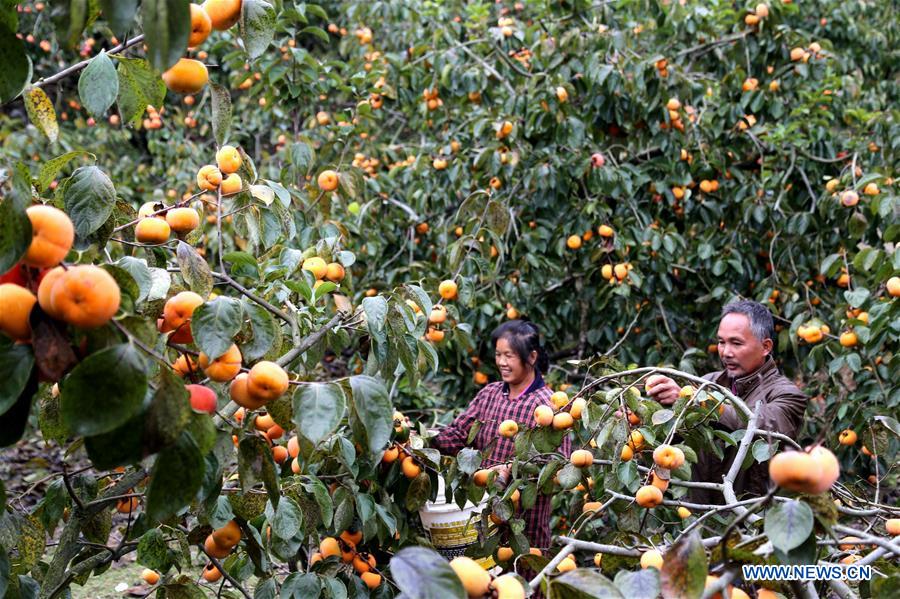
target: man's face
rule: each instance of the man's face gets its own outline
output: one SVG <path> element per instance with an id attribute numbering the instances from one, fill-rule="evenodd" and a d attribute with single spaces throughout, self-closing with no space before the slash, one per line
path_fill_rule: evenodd
<path id="1" fill-rule="evenodd" d="M 747 375 L 755 371 L 763 365 L 767 356 L 771 353 L 773 343 L 771 339 L 760 340 L 755 337 L 751 330 L 749 317 L 743 314 L 731 313 L 724 316 L 720 322 L 717 335 L 718 341 L 718 354 L 729 376 L 735 378 Z"/>

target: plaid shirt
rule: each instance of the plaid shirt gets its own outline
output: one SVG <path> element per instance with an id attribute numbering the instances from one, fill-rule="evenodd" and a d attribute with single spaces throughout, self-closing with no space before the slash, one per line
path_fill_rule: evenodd
<path id="1" fill-rule="evenodd" d="M 486 385 L 463 412 L 431 441 L 431 445 L 447 455 L 455 455 L 465 447 L 471 426 L 477 421 L 482 424 L 470 446 L 481 451 L 498 438 L 497 430 L 500 423 L 508 419 L 516 421 L 521 429 L 534 427 L 534 409 L 540 405 L 552 405 L 550 398 L 552 393 L 543 380 L 540 373 L 536 373 L 535 380 L 528 389 L 517 398 L 510 398 L 508 384 L 497 382 Z M 523 514 L 526 525 L 525 533 L 533 547 L 547 548 L 550 544 L 550 533 L 551 497 L 539 494 L 534 506 Z M 484 458 L 482 467 L 488 467 L 509 462 L 516 452 L 512 439 L 500 438 L 494 447 L 491 455 Z M 567 458 L 571 452 L 571 441 L 566 435 L 559 449 Z"/>

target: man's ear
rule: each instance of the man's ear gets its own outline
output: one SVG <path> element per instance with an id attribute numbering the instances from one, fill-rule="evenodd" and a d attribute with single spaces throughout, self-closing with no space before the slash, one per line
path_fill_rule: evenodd
<path id="1" fill-rule="evenodd" d="M 772 351 L 774 347 L 774 341 L 770 338 L 766 338 L 762 343 L 764 351 L 764 355 L 768 356 L 771 355 Z"/>

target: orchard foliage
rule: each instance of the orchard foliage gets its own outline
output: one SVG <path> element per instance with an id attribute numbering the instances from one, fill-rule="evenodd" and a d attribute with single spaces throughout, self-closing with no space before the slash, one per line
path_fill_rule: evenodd
<path id="1" fill-rule="evenodd" d="M 4 146 L 0 187 L 0 435 L 4 446 L 38 435 L 91 466 L 52 479 L 35 510 L 24 510 L 0 487 L 0 597 L 56 596 L 132 551 L 165 596 L 200 596 L 199 586 L 227 578 L 229 593 L 261 597 L 464 596 L 465 577 L 427 549 L 416 511 L 436 495 L 441 471 L 450 502 L 481 501 L 492 528 L 470 549 L 563 596 L 700 596 L 711 572 L 718 590 L 739 583 L 741 563 L 872 562 L 880 575 L 856 589 L 820 584 L 811 592 L 887 596 L 897 592 L 896 522 L 899 379 L 900 295 L 897 56 L 900 28 L 888 2 L 788 1 L 744 5 L 718 1 L 376 2 L 207 1 L 202 15 L 185 0 L 0 2 L 0 141 Z M 522 316 L 540 324 L 555 363 L 546 378 L 561 393 L 553 413 L 518 425 L 511 485 L 495 485 L 473 448 L 447 459 L 428 447 L 428 428 L 451 417 L 491 377 L 489 331 L 504 319 Z M 715 368 L 715 330 L 719 306 L 739 296 L 766 303 L 776 316 L 778 363 L 812 397 L 800 440 L 767 435 L 740 399 L 696 376 Z M 839 457 L 839 482 L 826 486 L 834 466 L 822 451 L 794 457 L 821 476 L 802 481 L 776 472 L 794 492 L 740 504 L 727 481 L 713 481 L 729 508 L 691 504 L 685 497 L 698 452 L 735 448 L 745 466 L 801 444 L 821 443 Z M 532 555 L 521 515 L 540 493 L 554 494 L 553 530 L 575 538 Z M 687 387 L 676 404 L 665 409 L 640 393 L 657 365 Z M 727 433 L 712 426 L 725 402 L 747 418 L 747 429 Z M 66 258 L 30 259 L 31 247 L 48 230 Z M 57 208 L 68 218 L 49 229 L 25 209 L 40 202 Z M 192 544 L 209 562 L 199 582 L 186 575 Z M 573 463 L 554 452 L 566 433 L 584 450 Z M 518 585 L 505 576 L 487 582 L 497 593 Z M 785 595 L 810 593 L 797 586 L 768 584 Z M 123 533 L 110 541 L 114 509 Z"/>

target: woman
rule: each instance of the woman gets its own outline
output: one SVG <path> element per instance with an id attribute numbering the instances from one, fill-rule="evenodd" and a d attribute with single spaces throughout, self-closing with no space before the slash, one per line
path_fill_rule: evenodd
<path id="1" fill-rule="evenodd" d="M 538 405 L 551 405 L 551 391 L 540 374 L 550 365 L 546 353 L 540 342 L 538 328 L 532 323 L 520 320 L 511 320 L 497 327 L 492 334 L 492 344 L 495 349 L 495 361 L 503 381 L 486 385 L 476 396 L 463 413 L 431 440 L 431 445 L 445 454 L 454 456 L 465 447 L 472 426 L 477 420 L 481 425 L 470 446 L 481 451 L 492 443 L 496 443 L 490 455 L 483 460 L 482 467 L 504 469 L 515 453 L 514 439 L 498 437 L 498 425 L 508 419 L 516 421 L 521 429 L 535 426 L 533 414 Z M 523 514 L 526 524 L 525 533 L 533 547 L 546 548 L 550 543 L 551 497 L 539 494 L 534 506 Z M 570 452 L 570 440 L 565 437 L 560 449 L 567 458 Z"/>

